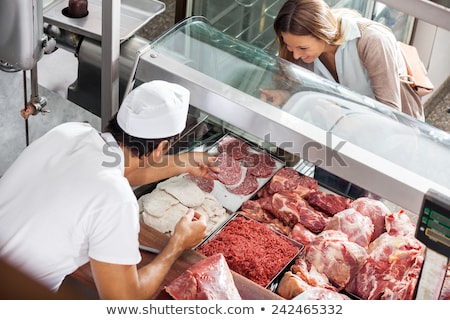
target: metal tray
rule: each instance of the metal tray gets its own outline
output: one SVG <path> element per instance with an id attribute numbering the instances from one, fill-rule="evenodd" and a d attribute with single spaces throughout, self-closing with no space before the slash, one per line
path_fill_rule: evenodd
<path id="1" fill-rule="evenodd" d="M 271 229 L 263 224 L 251 218 L 246 216 L 239 213 L 236 213 L 229 218 L 225 223 L 208 237 L 200 244 L 193 249 L 196 251 L 204 245 L 215 238 L 229 223 L 238 217 L 243 217 L 241 218 L 252 220 L 271 231 L 284 238 L 296 246 L 298 249 L 297 253 L 286 263 L 284 267 L 279 270 L 279 271 L 271 280 L 265 287 L 265 288 L 275 292 L 280 280 L 286 271 L 288 271 L 299 255 L 303 253 L 304 245 L 276 231 Z"/>
<path id="2" fill-rule="evenodd" d="M 248 200 L 254 196 L 260 188 L 266 184 L 278 170 L 284 167 L 284 162 L 269 154 L 275 162 L 276 167 L 270 176 L 263 178 L 257 178 L 258 184 L 258 188 L 252 193 L 248 195 L 242 195 L 234 194 L 230 192 L 226 189 L 225 185 L 215 179 L 214 184 L 214 188 L 211 193 L 219 200 L 225 208 L 232 212 L 236 212 L 241 206 L 244 201 Z M 224 139 L 231 136 L 235 137 L 247 143 L 250 148 L 250 152 L 257 153 L 264 153 L 268 154 L 267 152 L 255 146 L 250 142 L 240 137 L 231 134 L 227 134 L 222 137 L 215 143 L 209 148 L 208 153 L 214 155 L 218 154 L 217 148 L 219 143 Z M 235 185 L 238 185 L 244 179 L 246 172 L 246 168 L 242 166 L 242 177 L 240 182 Z"/>
<path id="3" fill-rule="evenodd" d="M 71 18 L 64 15 L 63 11 L 68 5 L 68 0 L 55 0 L 46 5 L 43 9 L 44 22 L 57 26 L 65 30 L 94 39 L 101 41 L 102 29 L 102 0 L 89 0 L 88 5 L 88 15 L 83 18 Z M 124 41 L 136 33 L 136 31 L 146 24 L 157 15 L 165 11 L 166 8 L 164 3 L 159 1 L 153 0 L 139 1 L 141 0 L 121 0 L 120 31 L 120 40 Z"/>

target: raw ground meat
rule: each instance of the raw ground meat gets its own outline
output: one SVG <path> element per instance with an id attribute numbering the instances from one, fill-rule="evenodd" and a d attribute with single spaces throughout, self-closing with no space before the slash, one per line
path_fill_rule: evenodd
<path id="1" fill-rule="evenodd" d="M 222 153 L 216 157 L 216 166 L 220 169 L 219 173 L 211 173 L 211 175 L 217 177 L 217 179 L 225 185 L 232 185 L 236 184 L 241 180 L 242 176 L 242 169 L 238 161 L 237 161 L 226 153 Z"/>
<path id="2" fill-rule="evenodd" d="M 319 191 L 315 191 L 310 193 L 305 196 L 305 198 L 312 207 L 328 215 L 332 216 L 339 212 L 340 212 L 350 207 L 351 200 L 349 198 L 337 195 L 331 193 L 327 193 Z"/>
<path id="3" fill-rule="evenodd" d="M 202 190 L 209 193 L 213 191 L 214 187 L 214 180 L 208 178 L 197 176 L 195 176 L 191 174 L 187 174 L 183 177 L 185 177 L 191 180 L 196 183 L 197 186 Z"/>
<path id="4" fill-rule="evenodd" d="M 238 185 L 234 187 L 232 187 L 226 186 L 226 189 L 231 193 L 239 195 L 249 195 L 257 191 L 258 187 L 259 187 L 258 182 L 256 176 L 255 176 L 251 174 L 247 171 L 244 180 Z"/>
<path id="5" fill-rule="evenodd" d="M 238 138 L 231 136 L 227 136 L 220 141 L 217 148 L 219 153 L 221 153 L 225 152 L 236 160 L 240 160 L 242 159 L 249 154 L 249 145 L 244 141 Z"/>
<path id="6" fill-rule="evenodd" d="M 243 166 L 247 168 L 247 171 L 256 177 L 263 178 L 269 177 L 273 173 L 276 168 L 276 163 L 272 157 L 268 154 L 264 153 L 253 153 L 255 154 L 250 154 L 246 156 L 243 160 Z"/>
<path id="7" fill-rule="evenodd" d="M 222 253 L 226 260 L 230 269 L 264 287 L 270 284 L 271 280 L 297 255 L 300 249 L 286 238 L 274 232 L 265 226 L 253 220 L 238 216 L 227 223 L 220 232 L 196 250 L 208 257 L 217 253 Z"/>
<path id="8" fill-rule="evenodd" d="M 232 274 L 222 254 L 217 254 L 206 258 L 196 263 L 171 282 L 165 289 L 170 296 L 177 300 L 240 300 L 241 297 L 235 285 Z"/>

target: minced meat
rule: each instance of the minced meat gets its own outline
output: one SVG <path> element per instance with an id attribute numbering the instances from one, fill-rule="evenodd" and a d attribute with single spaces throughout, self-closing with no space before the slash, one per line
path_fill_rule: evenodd
<path id="1" fill-rule="evenodd" d="M 236 272 L 262 286 L 266 287 L 272 280 L 296 255 L 299 252 L 300 248 L 286 238 L 276 233 L 254 220 L 246 218 L 242 216 L 237 216 L 226 225 L 222 230 L 206 243 L 196 250 L 208 257 L 219 252 L 223 254 L 231 270 Z"/>

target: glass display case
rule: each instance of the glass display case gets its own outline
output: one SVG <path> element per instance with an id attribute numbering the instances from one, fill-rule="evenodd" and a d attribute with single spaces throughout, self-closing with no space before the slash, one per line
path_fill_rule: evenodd
<path id="1" fill-rule="evenodd" d="M 195 16 L 203 16 L 208 19 L 213 26 L 219 30 L 239 40 L 244 41 L 273 53 L 275 53 L 277 49 L 274 44 L 275 34 L 273 30 L 273 22 L 279 10 L 286 0 L 237 0 L 231 1 L 209 0 L 187 0 L 187 7 L 192 9 L 190 13 Z M 413 27 L 414 17 L 408 15 L 377 1 L 369 0 L 325 0 L 330 7 L 335 8 L 349 8 L 358 11 L 363 16 L 380 22 L 392 28 L 398 40 L 409 43 Z"/>
<path id="2" fill-rule="evenodd" d="M 198 112 L 206 114 L 237 135 L 248 137 L 265 148 L 276 148 L 323 169 L 332 174 L 374 193 L 415 213 L 419 212 L 424 194 L 432 188 L 446 195 L 450 195 L 450 168 L 447 163 L 450 158 L 450 135 L 425 123 L 416 120 L 372 99 L 357 94 L 337 84 L 322 78 L 309 71 L 280 59 L 261 49 L 239 40 L 216 29 L 204 17 L 190 17 L 181 22 L 150 44 L 137 59 L 127 90 L 143 82 L 159 78 L 179 83 L 191 90 L 191 106 Z M 259 88 L 282 89 L 289 93 L 289 98 L 284 105 L 277 107 L 260 99 Z"/>

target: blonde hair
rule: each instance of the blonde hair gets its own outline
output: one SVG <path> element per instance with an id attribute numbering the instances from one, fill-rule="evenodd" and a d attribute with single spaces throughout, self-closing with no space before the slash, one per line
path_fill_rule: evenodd
<path id="1" fill-rule="evenodd" d="M 287 0 L 283 5 L 274 21 L 274 30 L 276 34 L 279 47 L 279 56 L 292 62 L 296 59 L 292 58 L 292 53 L 288 51 L 282 37 L 282 33 L 288 33 L 300 36 L 312 36 L 329 44 L 334 45 L 338 45 L 343 43 L 343 33 L 341 30 L 341 20 L 344 15 L 349 15 L 353 17 L 362 17 L 357 11 L 342 8 L 340 9 L 331 9 L 325 1 L 321 0 Z"/>

